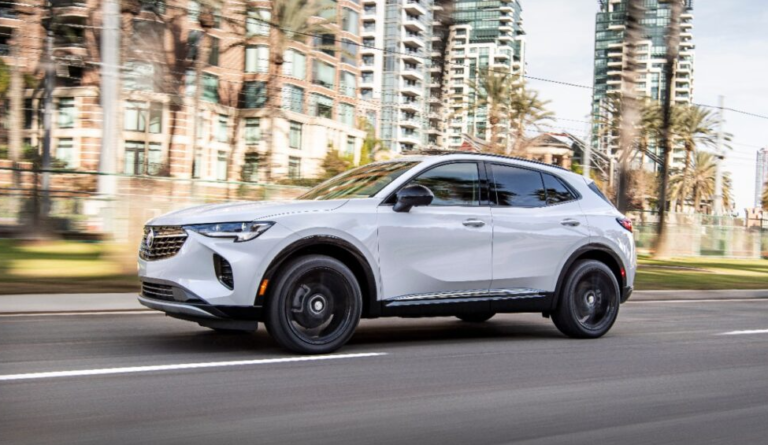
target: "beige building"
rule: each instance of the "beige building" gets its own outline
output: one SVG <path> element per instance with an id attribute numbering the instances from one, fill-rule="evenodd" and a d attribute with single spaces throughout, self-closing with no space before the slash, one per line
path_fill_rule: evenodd
<path id="1" fill-rule="evenodd" d="M 321 164 L 330 148 L 359 161 L 365 132 L 358 129 L 358 117 L 377 119 L 377 108 L 358 97 L 361 4 L 351 0 L 336 0 L 315 19 L 331 21 L 334 34 L 288 43 L 279 72 L 271 70 L 270 40 L 278 32 L 271 24 L 271 1 L 241 3 L 223 2 L 223 9 L 207 14 L 197 1 L 178 0 L 122 2 L 120 125 L 121 135 L 116 153 L 119 172 L 130 175 L 157 175 L 212 180 L 259 181 L 316 177 L 322 173 Z M 6 64 L 16 66 L 28 80 L 24 90 L 23 143 L 41 148 L 44 94 L 43 83 L 46 31 L 42 24 L 51 23 L 56 80 L 53 96 L 52 154 L 65 167 L 92 171 L 98 168 L 103 116 L 99 105 L 101 1 L 92 0 L 52 0 L 48 9 L 41 0 L 31 0 L 38 5 L 17 4 L 0 8 L 0 55 Z M 201 23 L 211 26 L 204 30 Z"/>

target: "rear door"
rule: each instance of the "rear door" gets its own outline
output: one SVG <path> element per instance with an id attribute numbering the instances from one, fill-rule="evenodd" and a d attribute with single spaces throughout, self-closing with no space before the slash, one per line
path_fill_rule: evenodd
<path id="1" fill-rule="evenodd" d="M 576 192 L 570 189 L 563 180 L 552 174 L 535 169 L 491 162 L 488 173 L 491 184 L 491 211 L 494 222 L 493 245 L 493 280 L 491 288 L 509 290 L 517 292 L 554 292 L 560 266 L 566 256 L 589 240 L 587 221 L 580 208 Z"/>
<path id="2" fill-rule="evenodd" d="M 431 205 L 413 208 L 408 212 L 394 213 L 391 200 L 378 208 L 378 223 L 380 262 L 384 299 L 407 296 L 430 298 L 434 297 L 449 298 L 467 291 L 488 291 L 492 277 L 492 227 L 491 212 L 487 201 L 485 183 L 478 163 L 473 161 L 443 163 L 421 173 L 406 185 L 417 184 L 425 186 L 436 196 Z"/>

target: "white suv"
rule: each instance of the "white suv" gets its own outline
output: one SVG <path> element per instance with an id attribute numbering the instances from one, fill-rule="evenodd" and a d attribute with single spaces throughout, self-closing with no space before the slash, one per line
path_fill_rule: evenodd
<path id="1" fill-rule="evenodd" d="M 558 167 L 501 156 L 453 153 L 430 156 L 414 156 L 363 166 L 326 181 L 292 202 L 247 202 L 207 205 L 169 213 L 148 222 L 140 251 L 141 304 L 219 331 L 254 331 L 262 320 L 275 340 L 284 347 L 302 353 L 328 353 L 346 344 L 361 318 L 451 316 L 473 323 L 485 322 L 496 313 L 535 312 L 552 318 L 559 331 L 573 338 L 595 338 L 604 335 L 614 323 L 621 303 L 630 297 L 637 261 L 630 220 L 619 213 L 589 180 Z"/>

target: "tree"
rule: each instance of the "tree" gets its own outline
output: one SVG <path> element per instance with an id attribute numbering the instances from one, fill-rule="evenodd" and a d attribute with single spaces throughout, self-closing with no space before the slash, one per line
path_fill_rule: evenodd
<path id="1" fill-rule="evenodd" d="M 336 2 L 328 3 L 333 6 L 327 6 L 320 0 L 274 0 L 272 4 L 269 39 L 270 62 L 269 66 L 267 95 L 265 104 L 270 113 L 271 122 L 270 129 L 270 136 L 267 142 L 268 150 L 272 151 L 275 137 L 276 119 L 282 116 L 278 80 L 282 74 L 283 66 L 285 62 L 284 53 L 289 43 L 294 42 L 305 44 L 308 38 L 323 35 L 335 35 L 335 31 L 330 27 L 332 23 L 320 16 L 323 11 L 336 7 Z"/>
<path id="2" fill-rule="evenodd" d="M 762 207 L 764 210 L 768 210 L 768 183 L 766 183 L 764 187 L 763 192 L 761 198 Z"/>
<path id="3" fill-rule="evenodd" d="M 712 154 L 707 152 L 697 151 L 690 169 L 686 171 L 685 169 L 675 171 L 670 179 L 670 199 L 677 199 L 680 203 L 690 199 L 696 211 L 702 211 L 702 201 L 708 201 L 714 198 L 717 161 L 716 157 Z M 731 198 L 731 182 L 729 178 L 723 181 L 723 193 L 724 207 L 730 207 Z"/>
<path id="4" fill-rule="evenodd" d="M 518 89 L 514 90 L 509 107 L 509 116 L 510 126 L 514 129 L 515 135 L 515 140 L 514 145 L 511 151 L 513 155 L 522 155 L 527 145 L 528 141 L 525 137 L 525 132 L 527 127 L 535 127 L 538 131 L 542 122 L 554 119 L 554 113 L 545 109 L 550 101 L 544 101 L 539 98 L 539 93 L 535 91 L 526 89 L 525 83 L 522 83 Z"/>
<path id="5" fill-rule="evenodd" d="M 487 69 L 481 69 L 473 82 L 468 83 L 469 92 L 466 96 L 466 103 L 457 113 L 465 112 L 476 115 L 479 111 L 486 111 L 490 128 L 490 139 L 489 143 L 490 151 L 495 152 L 503 151 L 498 145 L 499 133 L 499 126 L 509 114 L 509 104 L 516 88 L 514 84 L 515 77 L 511 74 L 498 72 Z"/>
<path id="6" fill-rule="evenodd" d="M 383 146 L 383 140 L 376 138 L 375 127 L 366 118 L 360 117 L 357 122 L 357 128 L 366 132 L 366 136 L 362 145 L 359 165 L 364 165 L 376 161 L 379 154 L 389 150 Z"/>
<path id="7" fill-rule="evenodd" d="M 679 143 L 683 145 L 686 153 L 683 177 L 683 181 L 687 180 L 688 173 L 691 169 L 691 165 L 692 157 L 697 148 L 706 147 L 715 147 L 717 138 L 716 135 L 717 121 L 714 115 L 709 111 L 695 105 L 687 106 L 674 106 L 672 112 L 673 132 L 675 140 Z M 684 183 L 681 188 L 687 189 Z M 679 202 L 682 207 L 682 201 Z"/>
<path id="8" fill-rule="evenodd" d="M 338 175 L 339 174 L 350 169 L 353 165 L 353 160 L 351 156 L 346 155 L 342 155 L 335 149 L 331 146 L 329 146 L 326 156 L 322 163 L 322 167 L 325 173 L 321 179 L 328 179 Z"/>

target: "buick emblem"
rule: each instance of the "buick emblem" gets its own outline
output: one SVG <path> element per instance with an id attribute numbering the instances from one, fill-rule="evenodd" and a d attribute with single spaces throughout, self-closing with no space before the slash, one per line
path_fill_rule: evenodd
<path id="1" fill-rule="evenodd" d="M 145 243 L 146 247 L 150 249 L 152 248 L 154 241 L 155 236 L 154 229 L 150 228 L 146 236 Z"/>

